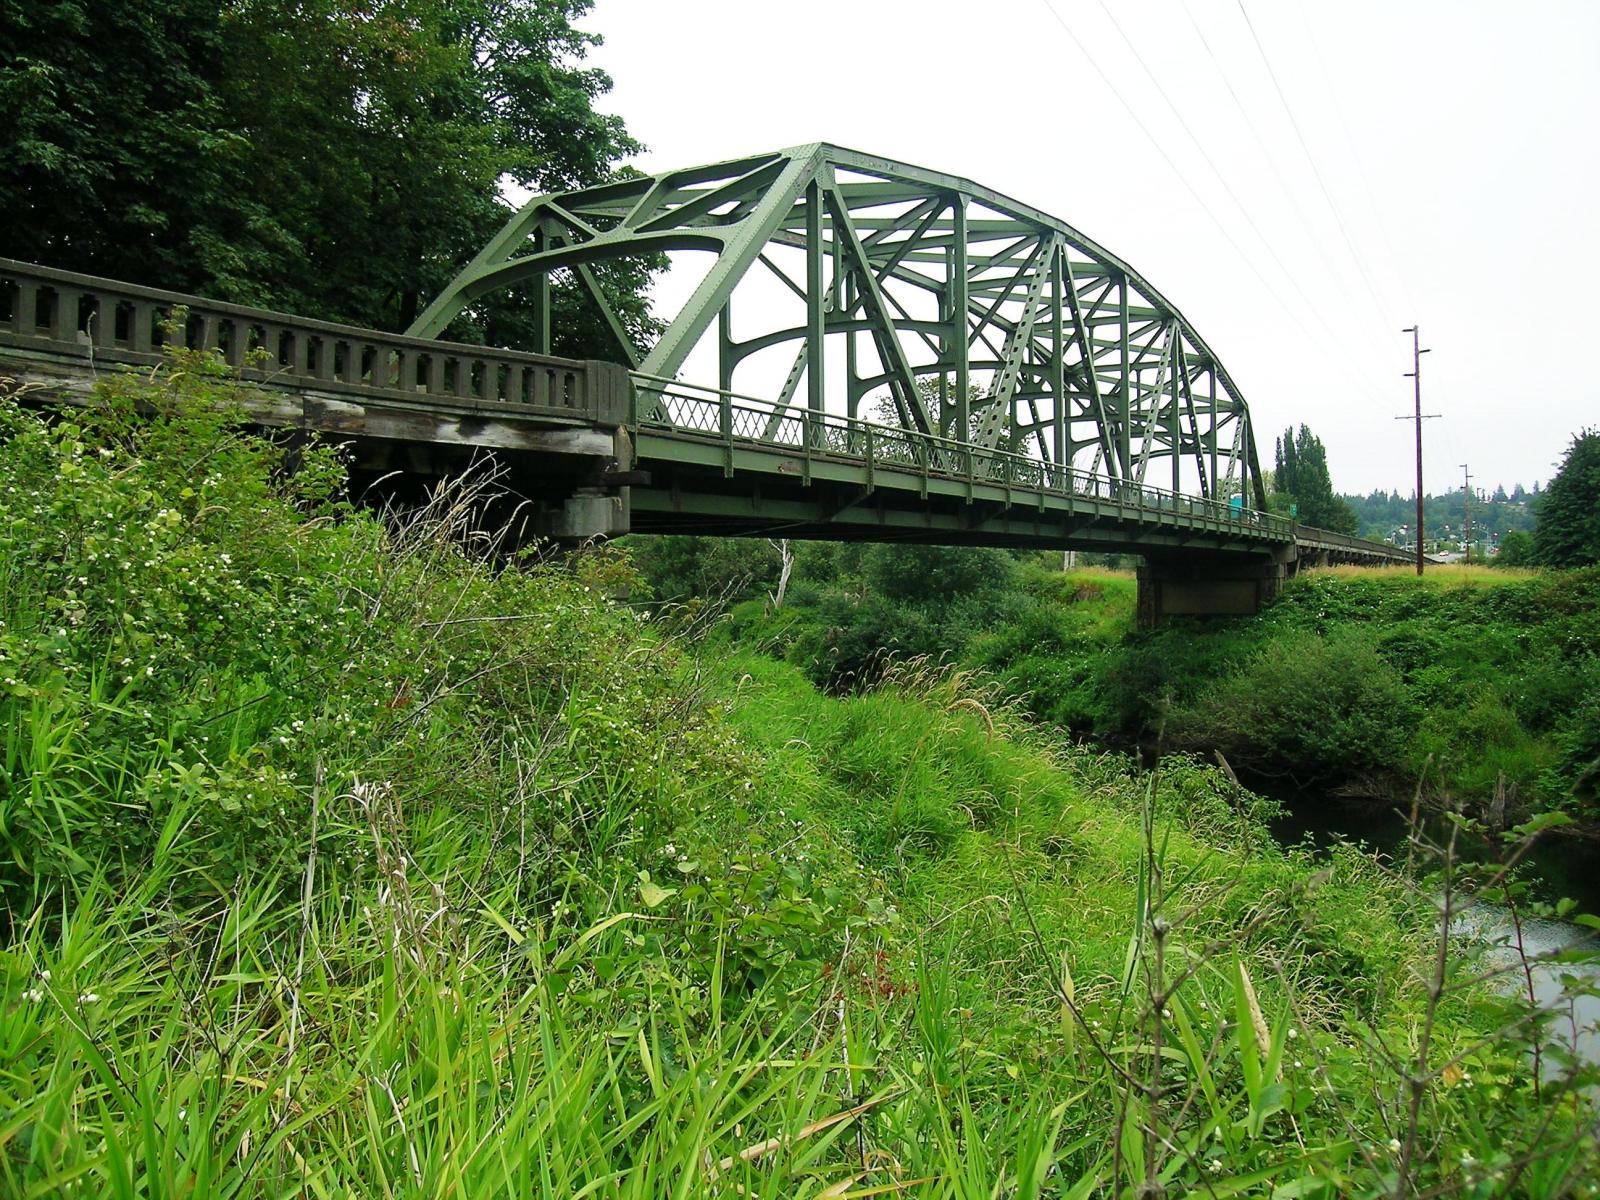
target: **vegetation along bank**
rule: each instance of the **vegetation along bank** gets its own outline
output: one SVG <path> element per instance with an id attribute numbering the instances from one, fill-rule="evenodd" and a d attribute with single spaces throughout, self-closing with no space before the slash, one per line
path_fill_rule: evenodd
<path id="1" fill-rule="evenodd" d="M 1517 992 L 1495 988 L 1472 952 L 1440 954 L 1438 906 L 1492 886 L 1531 912 L 1516 883 L 1462 863 L 1447 840 L 1389 868 L 1349 847 L 1321 859 L 1279 847 L 1265 829 L 1273 806 L 1199 758 L 1176 755 L 1152 775 L 1059 733 L 1065 721 L 1160 719 L 1106 682 L 1123 635 L 1122 579 L 991 560 L 823 552 L 777 612 L 758 600 L 709 633 L 694 609 L 641 607 L 638 568 L 613 551 L 546 563 L 479 554 L 472 514 L 492 481 L 462 482 L 423 511 L 382 517 L 350 506 L 336 452 L 312 446 L 288 473 L 282 449 L 226 417 L 232 383 L 195 355 L 154 379 L 103 384 L 98 407 L 51 418 L 8 401 L 0 411 L 0 705 L 4 920 L 0 1175 L 7 1195 L 922 1196 L 1593 1194 L 1594 1112 L 1575 1097 L 1589 1078 Z M 840 686 L 869 618 L 910 647 L 930 629 L 992 673 L 882 661 Z M 1321 584 L 1309 583 L 1230 652 L 1249 671 L 1267 638 L 1307 638 Z M 1590 620 L 1529 579 L 1442 600 L 1532 606 L 1556 623 Z M 1376 646 L 1350 644 L 1386 696 L 1418 686 Z M 947 595 L 938 611 L 903 599 L 913 575 Z M 1164 717 L 1175 732 L 1195 703 L 1180 693 Z"/>
<path id="2" fill-rule="evenodd" d="M 1418 578 L 1408 569 L 1340 569 L 1306 573 L 1257 618 L 1175 620 L 1157 631 L 1135 629 L 1132 573 L 1088 567 L 1063 570 L 1060 556 L 1015 557 L 1005 552 L 927 547 L 796 545 L 784 606 L 772 602 L 781 553 L 772 544 L 675 539 L 639 545 L 636 559 L 664 597 L 721 596 L 731 600 L 734 638 L 796 665 L 823 688 L 842 692 L 863 684 L 891 657 L 946 657 L 983 672 L 1041 722 L 1113 743 L 1222 754 L 1245 782 L 1284 799 L 1349 796 L 1388 805 L 1420 795 L 1427 806 L 1460 805 L 1499 824 L 1553 811 L 1584 831 L 1600 824 L 1600 569 L 1542 572 L 1451 566 Z"/>

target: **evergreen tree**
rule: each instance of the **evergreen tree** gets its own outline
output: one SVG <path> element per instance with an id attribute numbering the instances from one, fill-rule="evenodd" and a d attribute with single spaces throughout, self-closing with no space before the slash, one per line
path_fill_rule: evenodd
<path id="1" fill-rule="evenodd" d="M 1537 522 L 1534 532 L 1534 559 L 1542 565 L 1556 567 L 1576 567 L 1600 564 L 1600 430 L 1586 429 L 1575 435 L 1555 475 L 1537 503 Z"/>

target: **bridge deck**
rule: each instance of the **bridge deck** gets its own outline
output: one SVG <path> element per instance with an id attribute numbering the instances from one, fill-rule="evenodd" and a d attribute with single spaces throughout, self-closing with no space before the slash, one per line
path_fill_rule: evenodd
<path id="1" fill-rule="evenodd" d="M 1133 484 L 1012 453 L 805 409 L 779 411 L 757 399 L 635 374 L 636 411 L 655 415 L 634 420 L 637 460 L 652 473 L 653 487 L 632 491 L 636 528 L 701 526 L 739 534 L 756 526 L 784 530 L 787 536 L 865 538 L 1030 545 L 1182 546 L 1250 552 L 1294 545 L 1296 527 L 1287 519 L 1151 486 Z"/>
<path id="2" fill-rule="evenodd" d="M 0 259 L 0 368 L 72 398 L 85 392 L 101 369 L 149 369 L 177 346 L 214 352 L 254 388 L 251 415 L 264 424 L 304 428 L 366 444 L 486 449 L 526 459 L 512 479 L 526 494 L 557 503 L 577 493 L 623 519 L 609 528 L 650 530 L 912 541 L 1293 557 L 1297 549 L 1349 561 L 1408 562 L 1397 548 L 1318 530 L 1229 503 L 1093 474 L 1023 455 L 806 409 L 779 409 L 759 399 L 635 373 L 631 380 L 620 366 L 382 333 Z M 607 485 L 608 472 L 638 466 L 631 489 Z"/>

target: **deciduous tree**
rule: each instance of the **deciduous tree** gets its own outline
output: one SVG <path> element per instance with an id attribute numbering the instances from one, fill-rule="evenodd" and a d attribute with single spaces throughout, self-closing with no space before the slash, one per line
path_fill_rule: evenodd
<path id="1" fill-rule="evenodd" d="M 1292 505 L 1297 511 L 1297 519 L 1306 524 L 1339 532 L 1354 534 L 1359 523 L 1354 511 L 1348 503 L 1334 494 L 1324 445 L 1303 423 L 1297 434 L 1291 427 L 1276 442 L 1274 491 L 1280 497 L 1278 507 L 1284 509 Z"/>
<path id="2" fill-rule="evenodd" d="M 611 80 L 583 60 L 598 39 L 576 27 L 590 0 L 145 0 L 137 5 L 68 0 L 45 4 L 0 0 L 0 206 L 9 215 L 0 254 L 387 329 L 404 327 L 509 216 L 506 189 L 552 190 L 600 182 L 637 146 L 619 118 L 596 109 Z M 559 353 L 619 357 L 610 334 L 590 299 L 559 282 L 554 300 Z M 529 298 L 513 290 L 492 294 L 463 314 L 450 336 L 527 345 Z M 596 273 L 638 341 L 654 331 L 642 293 L 655 262 L 615 263 Z"/>

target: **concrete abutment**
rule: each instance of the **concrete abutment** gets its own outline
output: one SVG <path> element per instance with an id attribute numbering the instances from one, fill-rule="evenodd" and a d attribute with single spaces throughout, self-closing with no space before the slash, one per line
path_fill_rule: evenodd
<path id="1" fill-rule="evenodd" d="M 1293 545 L 1274 552 L 1221 554 L 1187 551 L 1180 554 L 1147 554 L 1137 573 L 1137 621 L 1141 628 L 1155 628 L 1175 616 L 1253 616 L 1275 596 L 1298 565 Z"/>

